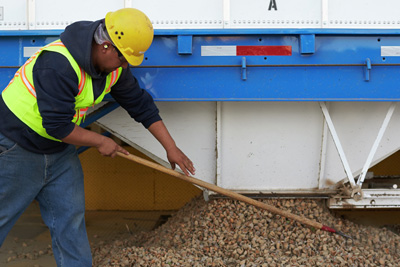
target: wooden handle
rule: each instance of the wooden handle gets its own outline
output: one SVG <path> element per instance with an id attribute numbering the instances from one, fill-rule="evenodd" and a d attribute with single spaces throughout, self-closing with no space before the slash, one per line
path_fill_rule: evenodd
<path id="1" fill-rule="evenodd" d="M 212 191 L 249 204 L 268 211 L 299 222 L 306 225 L 313 227 L 317 229 L 321 229 L 324 225 L 320 223 L 291 213 L 277 208 L 273 206 L 267 204 L 253 199 L 232 191 L 222 188 L 210 183 L 205 182 L 196 178 L 190 177 L 173 170 L 165 167 L 156 163 L 149 161 L 137 156 L 130 154 L 126 155 L 117 151 L 117 155 L 157 170 L 191 183 L 210 190 Z"/>

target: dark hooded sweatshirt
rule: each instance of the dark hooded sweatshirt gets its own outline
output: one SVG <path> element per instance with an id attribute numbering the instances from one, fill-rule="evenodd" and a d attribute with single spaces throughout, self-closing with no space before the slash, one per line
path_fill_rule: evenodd
<path id="1" fill-rule="evenodd" d="M 78 77 L 66 57 L 56 52 L 44 51 L 39 55 L 33 70 L 33 81 L 37 96 L 39 110 L 43 119 L 43 125 L 48 134 L 58 139 L 66 137 L 73 131 L 75 124 L 71 122 L 75 113 L 75 97 L 78 92 Z M 140 88 L 136 79 L 132 74 L 129 68 L 123 70 L 118 81 L 111 89 L 110 95 L 129 113 L 132 118 L 141 123 L 147 128 L 154 122 L 161 120 L 158 110 L 150 94 L 146 91 Z M 67 27 L 61 35 L 61 40 L 76 61 L 92 78 L 94 94 L 95 99 L 104 91 L 107 73 L 98 73 L 93 66 L 91 59 L 91 50 L 94 33 L 101 20 L 93 22 L 83 21 L 74 23 Z M 7 107 L 0 97 L 0 132 L 27 150 L 37 153 L 49 154 L 59 152 L 66 148 L 67 144 L 51 140 L 40 136 L 17 118 Z"/>

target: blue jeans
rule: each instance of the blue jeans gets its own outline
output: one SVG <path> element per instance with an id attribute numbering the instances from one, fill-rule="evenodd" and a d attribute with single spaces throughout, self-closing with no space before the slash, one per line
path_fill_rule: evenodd
<path id="1" fill-rule="evenodd" d="M 0 246 L 19 217 L 35 198 L 39 203 L 43 220 L 50 230 L 54 256 L 58 266 L 73 267 L 83 266 L 87 267 L 92 266 L 92 259 L 90 247 L 87 236 L 84 216 L 85 208 L 83 174 L 79 158 L 73 145 L 61 152 L 49 155 L 32 153 L 20 147 L 15 143 L 0 133 Z"/>

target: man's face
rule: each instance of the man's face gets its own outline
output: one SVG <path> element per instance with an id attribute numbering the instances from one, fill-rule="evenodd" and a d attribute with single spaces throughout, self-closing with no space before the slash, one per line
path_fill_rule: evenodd
<path id="1" fill-rule="evenodd" d="M 115 70 L 120 67 L 124 68 L 124 69 L 128 67 L 128 62 L 118 50 L 117 48 L 110 44 L 107 44 L 108 47 L 106 52 L 103 57 L 102 64 L 100 64 L 99 68 L 101 72 L 109 73 Z"/>

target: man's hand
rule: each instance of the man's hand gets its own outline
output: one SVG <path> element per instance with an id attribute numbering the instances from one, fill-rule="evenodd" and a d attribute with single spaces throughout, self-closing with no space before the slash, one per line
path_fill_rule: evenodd
<path id="1" fill-rule="evenodd" d="M 129 152 L 120 146 L 113 140 L 111 138 L 105 137 L 104 138 L 96 148 L 97 148 L 100 154 L 104 156 L 108 156 L 114 158 L 117 154 L 117 152 L 120 152 L 124 154 L 129 155 Z"/>
<path id="2" fill-rule="evenodd" d="M 191 160 L 176 146 L 175 142 L 169 133 L 166 127 L 162 121 L 157 121 L 152 124 L 148 129 L 153 135 L 161 144 L 167 152 L 167 157 L 171 165 L 172 169 L 175 169 L 176 163 L 186 175 L 189 176 L 191 172 L 193 176 L 195 173 L 195 169 Z"/>
<path id="3" fill-rule="evenodd" d="M 194 175 L 195 175 L 195 169 L 192 162 L 179 148 L 175 146 L 174 148 L 168 150 L 167 153 L 167 157 L 172 169 L 175 170 L 177 163 L 180 168 L 187 176 Z"/>

